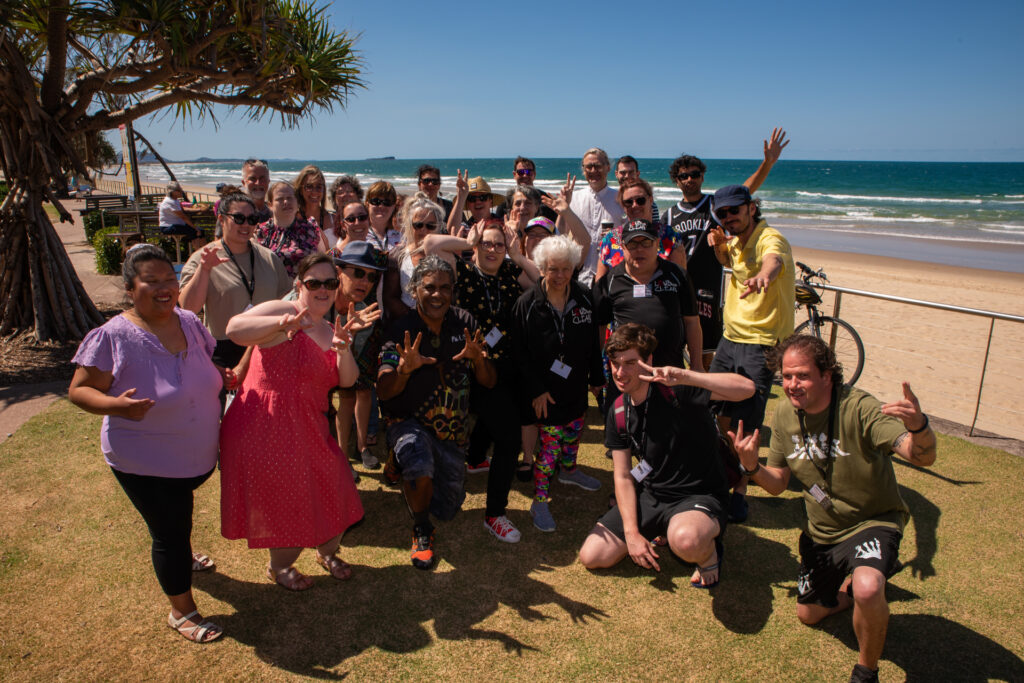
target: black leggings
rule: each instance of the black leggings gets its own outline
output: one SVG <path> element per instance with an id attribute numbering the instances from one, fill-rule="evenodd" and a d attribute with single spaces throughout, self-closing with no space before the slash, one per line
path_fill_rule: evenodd
<path id="1" fill-rule="evenodd" d="M 152 561 L 157 578 L 165 594 L 173 596 L 185 593 L 191 588 L 192 572 L 192 552 L 190 540 L 192 526 L 193 492 L 211 476 L 213 470 L 197 477 L 185 478 L 169 478 L 125 473 L 112 468 L 114 475 L 132 503 L 142 516 L 148 527 L 152 540 Z"/>
<path id="2" fill-rule="evenodd" d="M 493 442 L 493 449 L 487 484 L 486 516 L 493 517 L 504 515 L 521 445 L 521 437 L 515 391 L 510 368 L 498 365 L 498 383 L 491 390 L 474 383 L 472 389 L 471 407 L 477 419 L 470 441 L 468 461 L 472 463 L 474 454 L 478 457 L 477 463 L 483 460 L 488 446 Z"/>

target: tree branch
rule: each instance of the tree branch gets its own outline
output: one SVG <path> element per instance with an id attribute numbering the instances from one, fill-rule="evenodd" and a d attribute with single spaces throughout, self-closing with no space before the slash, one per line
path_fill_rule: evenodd
<path id="1" fill-rule="evenodd" d="M 44 110 L 54 113 L 60 104 L 66 68 L 67 52 L 67 34 L 68 4 L 67 0 L 54 0 L 47 13 L 47 61 L 41 89 L 40 98 Z"/>

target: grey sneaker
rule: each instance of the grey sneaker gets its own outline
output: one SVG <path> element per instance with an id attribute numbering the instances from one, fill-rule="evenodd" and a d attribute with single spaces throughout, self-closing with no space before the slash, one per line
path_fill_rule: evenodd
<path id="1" fill-rule="evenodd" d="M 372 454 L 369 449 L 363 449 L 360 454 L 362 462 L 364 468 L 371 470 L 379 469 L 380 465 L 380 462 L 378 458 Z"/>
<path id="2" fill-rule="evenodd" d="M 599 480 L 584 473 L 577 468 L 571 472 L 561 471 L 558 476 L 558 481 L 577 486 L 589 491 L 596 491 L 600 489 L 601 485 Z"/>
<path id="3" fill-rule="evenodd" d="M 556 529 L 556 524 L 550 512 L 548 503 L 535 500 L 531 505 L 530 511 L 532 516 L 535 527 L 544 532 L 554 532 Z"/>

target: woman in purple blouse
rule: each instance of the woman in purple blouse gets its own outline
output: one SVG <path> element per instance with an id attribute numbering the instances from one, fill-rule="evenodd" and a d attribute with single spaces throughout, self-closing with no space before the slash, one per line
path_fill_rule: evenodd
<path id="1" fill-rule="evenodd" d="M 122 274 L 133 307 L 88 333 L 72 361 L 78 365 L 70 385 L 69 400 L 88 412 L 104 415 L 100 443 L 106 461 L 120 485 L 144 519 L 152 537 L 152 560 L 158 581 L 172 604 L 167 624 L 188 639 L 202 644 L 221 637 L 223 629 L 200 616 L 191 591 L 191 572 L 214 569 L 209 557 L 191 552 L 193 493 L 212 473 L 217 461 L 220 408 L 217 396 L 222 386 L 232 387 L 235 378 L 212 363 L 211 356 L 216 343 L 195 314 L 176 307 L 180 287 L 173 266 L 162 249 L 144 243 L 127 251 Z"/>
<path id="2" fill-rule="evenodd" d="M 302 217 L 299 213 L 299 205 L 293 186 L 286 182 L 281 181 L 271 184 L 266 195 L 266 201 L 272 212 L 272 219 L 258 226 L 255 235 L 256 241 L 276 254 L 281 260 L 290 277 L 295 278 L 297 265 L 309 254 L 326 251 L 324 238 L 317 224 Z"/>

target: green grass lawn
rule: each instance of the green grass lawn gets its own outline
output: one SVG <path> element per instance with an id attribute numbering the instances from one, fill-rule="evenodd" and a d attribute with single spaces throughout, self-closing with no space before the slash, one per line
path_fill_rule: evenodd
<path id="1" fill-rule="evenodd" d="M 409 565 L 410 522 L 400 495 L 365 472 L 360 487 L 367 520 L 346 535 L 341 554 L 356 570 L 351 582 L 334 582 L 304 553 L 297 566 L 315 577 L 316 586 L 305 593 L 288 593 L 265 580 L 266 554 L 219 535 L 219 480 L 216 475 L 197 492 L 193 545 L 216 560 L 217 572 L 195 575 L 196 598 L 203 612 L 227 630 L 222 641 L 201 647 L 187 642 L 164 625 L 169 607 L 152 574 L 146 529 L 103 462 L 99 446 L 100 420 L 61 400 L 0 445 L 0 615 L 0 680 L 223 680 L 304 678 L 370 680 L 847 680 L 857 655 L 849 613 L 834 616 L 815 629 L 800 625 L 795 616 L 796 544 L 803 506 L 793 490 L 775 499 L 752 487 L 750 522 L 728 528 L 723 582 L 709 593 L 688 587 L 692 567 L 674 561 L 662 550 L 661 574 L 642 571 L 627 561 L 614 569 L 591 574 L 575 562 L 576 549 L 606 505 L 611 489 L 610 461 L 605 459 L 595 410 L 590 410 L 580 462 L 605 485 L 596 494 L 554 484 L 552 510 L 560 528 L 546 535 L 531 526 L 527 485 L 515 483 L 508 515 L 524 534 L 518 546 L 499 543 L 482 528 L 486 475 L 471 475 L 464 511 L 452 522 L 438 526 L 436 547 L 442 561 L 434 572 L 420 572 Z M 896 472 L 913 515 L 900 548 L 905 567 L 888 589 L 892 615 L 881 671 L 882 680 L 1024 680 L 1024 617 L 1018 609 L 1024 590 L 1024 496 L 1024 460 L 953 438 L 939 437 L 939 460 L 929 472 L 898 464 Z"/>

